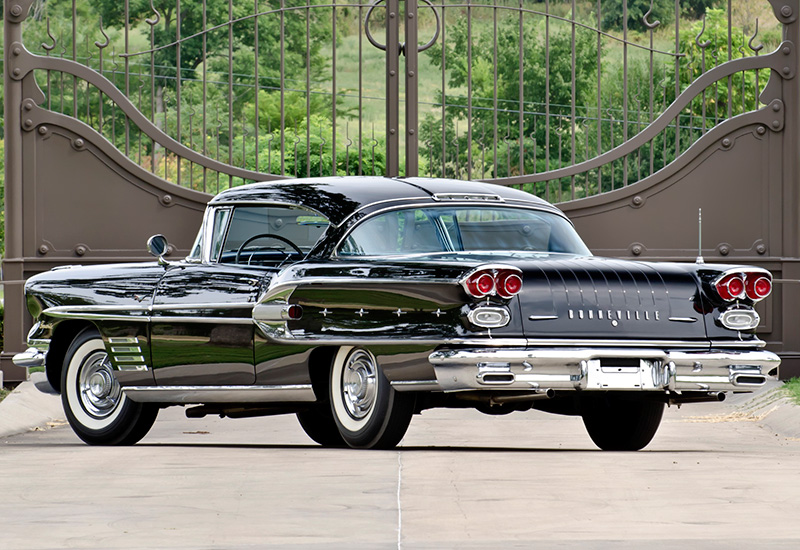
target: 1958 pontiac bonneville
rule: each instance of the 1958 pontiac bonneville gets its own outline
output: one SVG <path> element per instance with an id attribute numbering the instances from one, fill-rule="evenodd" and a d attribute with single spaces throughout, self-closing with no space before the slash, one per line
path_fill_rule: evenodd
<path id="1" fill-rule="evenodd" d="M 749 391 L 763 384 L 780 360 L 753 333 L 760 320 L 753 306 L 772 292 L 772 277 L 766 270 L 747 266 L 635 262 L 593 257 L 563 213 L 550 204 L 521 191 L 488 184 L 420 178 L 397 179 L 349 177 L 256 184 L 230 189 L 211 200 L 191 254 L 182 261 L 165 261 L 166 239 L 158 234 L 147 244 L 159 261 L 150 263 L 58 268 L 31 278 L 26 284 L 27 306 L 34 319 L 28 350 L 14 358 L 19 365 L 44 365 L 49 382 L 60 393 L 70 425 L 87 444 L 133 444 L 146 435 L 161 408 L 181 404 L 189 417 L 216 415 L 239 417 L 293 413 L 311 439 L 325 446 L 392 448 L 402 439 L 414 414 L 433 407 L 474 408 L 491 415 L 533 409 L 559 414 L 580 415 L 594 443 L 606 450 L 639 450 L 652 441 L 666 404 L 722 400 L 727 392 Z"/>

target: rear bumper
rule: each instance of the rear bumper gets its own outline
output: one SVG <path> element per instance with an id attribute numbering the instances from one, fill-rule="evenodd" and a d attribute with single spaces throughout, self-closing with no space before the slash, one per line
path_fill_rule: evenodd
<path id="1" fill-rule="evenodd" d="M 548 389 L 605 391 L 609 390 L 628 391 L 748 391 L 765 383 L 769 372 L 780 364 L 779 356 L 765 350 L 721 351 L 671 351 L 643 348 L 558 348 L 536 349 L 495 349 L 437 350 L 428 357 L 434 368 L 438 384 L 443 391 L 503 389 L 512 390 L 543 390 Z"/>

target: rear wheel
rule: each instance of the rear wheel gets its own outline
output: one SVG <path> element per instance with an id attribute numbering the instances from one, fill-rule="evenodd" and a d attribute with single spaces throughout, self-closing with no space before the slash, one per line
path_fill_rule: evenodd
<path id="1" fill-rule="evenodd" d="M 331 369 L 330 386 L 330 397 L 333 419 L 343 440 L 350 446 L 355 448 L 388 449 L 395 447 L 403 437 L 409 425 L 414 409 L 414 400 L 413 395 L 396 392 L 389 383 L 373 354 L 364 348 L 342 347 L 336 355 Z"/>
<path id="2" fill-rule="evenodd" d="M 114 374 L 101 337 L 95 329 L 86 329 L 76 336 L 66 354 L 61 376 L 61 396 L 67 420 L 74 431 L 85 443 L 96 445 L 129 445 L 137 442 L 146 435 L 156 419 L 159 407 L 149 404 L 135 403 L 125 396 Z"/>
<path id="3" fill-rule="evenodd" d="M 319 407 L 296 413 L 297 418 L 304 432 L 315 442 L 325 447 L 342 447 L 346 446 L 344 441 L 333 418 L 332 412 L 328 403 L 324 403 Z"/>
<path id="4" fill-rule="evenodd" d="M 586 400 L 582 405 L 582 417 L 587 430 L 594 443 L 601 449 L 611 451 L 635 451 L 643 448 L 650 443 L 660 424 L 664 409 L 664 403 L 642 400 L 626 400 L 614 395 L 606 395 L 598 398 Z"/>

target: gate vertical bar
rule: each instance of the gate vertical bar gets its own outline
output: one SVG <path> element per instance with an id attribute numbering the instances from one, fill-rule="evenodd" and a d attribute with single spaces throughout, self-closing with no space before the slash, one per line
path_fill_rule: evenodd
<path id="1" fill-rule="evenodd" d="M 398 133 L 399 123 L 399 80 L 398 76 L 400 47 L 399 40 L 399 0 L 386 0 L 387 13 L 386 20 L 386 127 L 387 134 L 386 139 L 386 176 L 395 177 L 399 175 L 399 137 Z"/>
<path id="2" fill-rule="evenodd" d="M 467 71 L 467 166 L 467 180 L 472 179 L 471 172 L 472 162 L 471 153 L 473 116 L 472 69 L 473 64 L 472 59 L 472 13 L 471 0 L 467 0 Z"/>
<path id="3" fill-rule="evenodd" d="M 405 176 L 414 177 L 418 175 L 419 167 L 419 159 L 418 124 L 419 120 L 418 59 L 418 0 L 405 0 L 405 49 L 406 67 L 405 90 L 405 119 L 406 123 L 405 150 L 406 165 L 405 170 Z"/>

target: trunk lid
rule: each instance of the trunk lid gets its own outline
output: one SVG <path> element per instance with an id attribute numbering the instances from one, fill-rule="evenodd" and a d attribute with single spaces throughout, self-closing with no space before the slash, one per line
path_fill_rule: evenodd
<path id="1" fill-rule="evenodd" d="M 513 262 L 523 270 L 523 289 L 519 297 L 524 336 L 528 338 L 571 339 L 604 339 L 627 340 L 633 339 L 701 341 L 707 339 L 703 316 L 693 308 L 698 294 L 698 281 L 689 271 L 676 264 L 652 264 L 591 257 Z"/>

